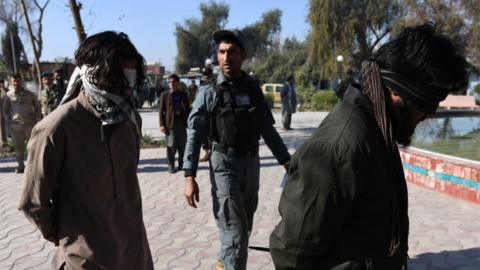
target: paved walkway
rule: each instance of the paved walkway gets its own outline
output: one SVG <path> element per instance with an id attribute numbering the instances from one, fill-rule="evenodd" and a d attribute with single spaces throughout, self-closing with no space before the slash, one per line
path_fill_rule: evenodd
<path id="1" fill-rule="evenodd" d="M 200 202 L 197 209 L 187 207 L 183 195 L 183 175 L 179 173 L 172 175 L 167 172 L 165 149 L 142 149 L 138 175 L 142 191 L 144 219 L 156 269 L 177 269 L 181 270 L 200 269 L 211 269 L 216 259 L 216 253 L 218 246 L 218 236 L 211 212 L 210 187 L 206 163 L 201 163 L 198 178 L 200 189 Z M 480 269 L 480 206 L 458 200 L 415 186 L 409 185 L 411 230 L 410 241 L 410 269 L 418 270 L 429 269 Z M 49 265 L 54 249 L 53 245 L 43 240 L 38 232 L 16 209 L 20 189 L 21 175 L 14 174 L 15 162 L 13 158 L 0 159 L 0 269 L 49 269 Z M 279 183 L 283 174 L 283 168 L 277 165 L 275 159 L 263 144 L 260 151 L 262 164 L 261 175 L 260 200 L 255 217 L 254 227 L 251 238 L 251 246 L 267 246 L 269 233 L 279 220 L 277 206 L 281 191 Z M 317 113 L 296 113 L 293 119 L 293 131 L 281 133 L 291 153 L 308 137 L 324 115 Z M 250 250 L 248 264 L 248 269 L 274 269 L 268 253 Z M 156 137 L 160 134 L 154 129 L 158 123 L 155 113 L 141 113 L 144 120 L 144 131 L 149 130 L 151 135 Z"/>

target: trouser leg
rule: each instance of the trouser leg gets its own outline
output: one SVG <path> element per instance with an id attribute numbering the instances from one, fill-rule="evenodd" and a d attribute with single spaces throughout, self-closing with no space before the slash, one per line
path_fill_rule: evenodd
<path id="1" fill-rule="evenodd" d="M 23 169 L 24 167 L 24 163 L 25 143 L 26 140 L 25 133 L 22 129 L 12 129 L 12 138 L 15 144 L 15 148 L 16 158 L 18 164 L 18 168 Z"/>
<path id="2" fill-rule="evenodd" d="M 292 113 L 288 112 L 285 117 L 286 118 L 285 120 L 285 124 L 287 129 L 290 129 L 291 121 L 291 119 Z"/>
<path id="3" fill-rule="evenodd" d="M 250 162 L 245 158 L 229 158 L 225 155 L 214 151 L 211 155 L 211 175 L 213 206 L 213 210 L 216 223 L 219 230 L 221 246 L 219 253 L 219 258 L 224 264 L 225 270 L 229 270 L 246 269 L 248 254 L 249 231 L 251 231 L 253 220 L 253 216 L 257 206 L 258 200 L 258 155 L 255 159 L 257 162 Z M 250 165 L 257 166 L 257 168 L 248 169 Z"/>
<path id="4" fill-rule="evenodd" d="M 187 136 L 186 129 L 186 122 L 182 121 L 179 121 L 174 124 L 174 127 L 176 136 L 175 141 L 178 151 L 179 157 L 178 162 L 179 170 L 183 168 L 183 159 L 186 143 Z"/>
<path id="5" fill-rule="evenodd" d="M 28 144 L 31 134 L 33 127 L 32 125 L 27 125 L 24 128 L 24 132 L 25 140 L 24 149 L 27 150 L 25 149 Z M 27 154 L 28 156 L 28 151 Z M 25 151 L 24 152 L 25 154 Z"/>
<path id="6" fill-rule="evenodd" d="M 185 144 L 181 144 L 183 145 L 178 145 L 178 150 L 179 154 L 178 165 L 180 171 L 183 167 L 183 160 L 185 148 Z"/>
<path id="7" fill-rule="evenodd" d="M 291 118 L 292 113 L 286 110 L 284 111 L 282 111 L 282 124 L 285 129 L 289 129 L 290 128 Z"/>
<path id="8" fill-rule="evenodd" d="M 172 147 L 167 147 L 167 163 L 169 167 L 170 168 L 174 168 L 175 162 L 175 160 L 176 146 L 170 146 Z"/>

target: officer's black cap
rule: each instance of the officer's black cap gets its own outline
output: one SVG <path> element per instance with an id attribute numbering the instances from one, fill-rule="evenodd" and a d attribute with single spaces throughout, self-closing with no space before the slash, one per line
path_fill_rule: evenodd
<path id="1" fill-rule="evenodd" d="M 45 72 L 41 73 L 41 78 L 48 77 L 54 75 L 50 72 Z"/>
<path id="2" fill-rule="evenodd" d="M 245 48 L 244 43 L 243 33 L 239 30 L 232 30 L 220 29 L 222 30 L 218 30 L 213 33 L 213 38 L 217 45 L 223 40 L 229 40 L 234 42 L 241 47 L 242 51 Z"/>

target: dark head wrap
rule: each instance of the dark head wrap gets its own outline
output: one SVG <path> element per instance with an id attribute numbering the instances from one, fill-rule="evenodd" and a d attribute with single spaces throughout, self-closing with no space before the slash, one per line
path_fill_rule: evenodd
<path id="1" fill-rule="evenodd" d="M 380 71 L 383 82 L 386 86 L 399 93 L 403 97 L 409 100 L 419 107 L 419 109 L 425 112 L 434 113 L 437 108 L 439 103 L 447 97 L 449 89 L 438 87 L 440 86 L 429 86 L 419 81 L 413 80 L 401 74 L 382 69 Z"/>

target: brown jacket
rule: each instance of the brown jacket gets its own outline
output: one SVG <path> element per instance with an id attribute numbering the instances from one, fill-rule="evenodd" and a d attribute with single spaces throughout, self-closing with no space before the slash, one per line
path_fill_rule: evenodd
<path id="1" fill-rule="evenodd" d="M 24 178 L 24 184 L 19 207 L 31 221 L 35 223 L 45 238 L 58 246 L 54 269 L 58 269 L 64 264 L 70 269 L 154 269 L 142 216 L 142 201 L 136 172 L 139 154 L 139 136 L 133 123 L 127 120 L 115 125 L 103 126 L 104 140 L 100 136 L 100 122 L 97 111 L 89 104 L 84 94 L 80 93 L 78 97 L 56 109 L 35 126 L 28 146 L 29 152 L 27 167 Z"/>
<path id="2" fill-rule="evenodd" d="M 161 93 L 160 97 L 159 114 L 160 123 L 160 127 L 164 127 L 167 129 L 173 129 L 174 119 L 175 115 L 174 115 L 172 95 L 172 91 L 168 90 Z M 187 94 L 183 91 L 177 90 L 181 97 L 182 114 L 180 117 L 186 120 L 190 111 L 190 105 L 189 100 Z"/>

